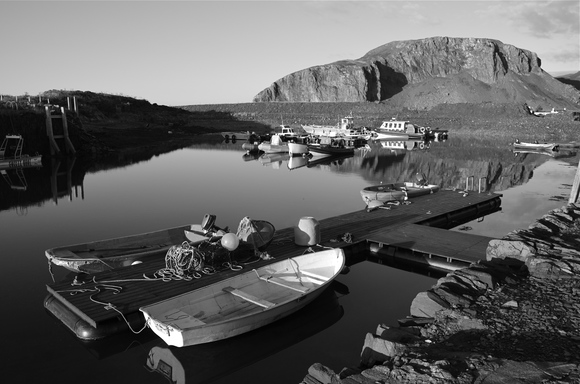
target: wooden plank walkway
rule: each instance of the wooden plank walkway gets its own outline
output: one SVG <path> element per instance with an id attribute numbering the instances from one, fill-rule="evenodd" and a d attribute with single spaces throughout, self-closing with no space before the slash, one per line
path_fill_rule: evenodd
<path id="1" fill-rule="evenodd" d="M 184 293 L 240 272 L 227 270 L 214 275 L 205 275 L 201 278 L 190 281 L 169 281 L 151 280 L 144 277 L 152 277 L 155 272 L 165 267 L 164 253 L 160 253 L 159 258 L 154 261 L 91 275 L 79 275 L 80 285 L 74 285 L 69 281 L 46 285 L 48 291 L 72 312 L 94 327 L 116 318 L 120 318 L 119 311 L 126 315 L 137 312 L 140 307 Z M 406 224 L 420 223 L 424 225 L 447 228 L 452 227 L 451 223 L 469 216 L 472 220 L 482 214 L 494 212 L 500 209 L 502 195 L 496 194 L 471 192 L 466 196 L 455 191 L 442 190 L 434 194 L 418 197 L 412 200 L 411 204 L 394 206 L 390 210 L 380 209 L 370 212 L 363 209 L 323 220 L 319 220 L 322 246 L 336 248 L 353 249 L 353 245 L 367 248 L 367 239 L 378 230 L 385 228 L 396 228 Z M 282 258 L 297 256 L 307 251 L 307 247 L 294 245 L 294 227 L 278 230 L 267 251 L 274 260 L 264 260 L 245 266 L 245 268 L 256 268 Z M 348 233 L 353 242 L 336 241 Z M 314 246 L 314 250 L 322 250 Z M 116 311 L 109 307 L 114 306 Z"/>
<path id="2" fill-rule="evenodd" d="M 384 247 L 384 254 L 396 256 L 399 250 L 410 250 L 411 254 L 419 257 L 424 256 L 428 259 L 439 258 L 451 265 L 456 262 L 470 264 L 485 259 L 487 246 L 493 238 L 489 237 L 453 231 L 415 224 L 410 224 L 400 227 L 377 230 L 369 234 L 367 241 L 378 245 L 379 249 Z M 438 263 L 434 260 L 433 264 Z"/>

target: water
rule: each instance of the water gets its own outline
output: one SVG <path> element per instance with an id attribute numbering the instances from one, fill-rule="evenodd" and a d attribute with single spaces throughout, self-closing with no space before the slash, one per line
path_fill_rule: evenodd
<path id="1" fill-rule="evenodd" d="M 405 151 L 373 148 L 372 152 L 311 167 L 288 169 L 288 159 L 266 164 L 243 153 L 241 144 L 201 143 L 168 153 L 138 156 L 125 155 L 113 162 L 117 167 L 105 164 L 89 165 L 79 163 L 46 164 L 40 169 L 23 169 L 24 183 L 13 170 L 0 183 L 0 238 L 3 303 L 2 338 L 4 345 L 2 355 L 13 382 L 27 383 L 51 380 L 61 383 L 163 383 L 167 380 L 161 372 L 187 383 L 210 382 L 298 383 L 306 374 L 310 365 L 319 362 L 338 372 L 344 367 L 357 365 L 366 333 L 375 331 L 378 324 L 396 325 L 396 320 L 408 315 L 411 302 L 416 294 L 432 286 L 441 274 L 401 270 L 367 261 L 354 265 L 349 274 L 339 276 L 333 290 L 310 306 L 289 318 L 238 338 L 201 346 L 169 348 L 148 330 L 136 335 L 129 332 L 95 342 L 82 342 L 44 308 L 43 301 L 47 294 L 46 285 L 75 275 L 59 267 L 49 268 L 43 251 L 52 247 L 155 230 L 190 223 L 199 223 L 206 213 L 216 214 L 218 226 L 235 229 L 243 216 L 271 221 L 278 229 L 294 226 L 302 216 L 314 216 L 318 220 L 365 208 L 359 193 L 363 187 L 381 181 L 405 181 L 419 172 L 425 174 L 430 182 L 449 188 L 465 189 L 467 178 L 473 177 L 472 185 L 503 194 L 501 211 L 453 229 L 484 235 L 500 237 L 514 229 L 525 228 L 550 210 L 566 204 L 578 162 L 576 153 L 564 153 L 557 158 L 540 155 L 513 155 L 506 145 L 482 141 L 453 139 L 443 143 L 434 143 L 426 150 Z M 66 188 L 70 175 L 71 189 Z"/>

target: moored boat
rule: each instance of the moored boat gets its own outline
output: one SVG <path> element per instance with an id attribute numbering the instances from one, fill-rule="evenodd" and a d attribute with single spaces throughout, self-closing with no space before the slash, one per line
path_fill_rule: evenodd
<path id="1" fill-rule="evenodd" d="M 127 236 L 57 247 L 45 250 L 45 255 L 52 264 L 63 267 L 74 272 L 96 272 L 128 266 L 137 261 L 150 256 L 162 255 L 172 246 L 186 241 L 196 244 L 210 239 L 212 235 L 204 231 L 202 225 L 196 224 L 189 224 L 150 232 Z"/>
<path id="2" fill-rule="evenodd" d="M 424 139 L 442 135 L 448 132 L 438 129 L 433 131 L 430 127 L 426 127 L 411 123 L 405 120 L 398 120 L 394 118 L 382 122 L 381 126 L 371 131 L 371 139 L 390 139 L 411 140 L 424 140 Z"/>
<path id="3" fill-rule="evenodd" d="M 340 137 L 348 139 L 356 139 L 360 138 L 364 139 L 368 139 L 370 136 L 365 128 L 356 128 L 354 125 L 354 120 L 352 114 L 345 117 L 343 117 L 337 125 L 327 125 L 305 124 L 300 126 L 309 134 L 314 137 L 319 136 Z"/>
<path id="4" fill-rule="evenodd" d="M 351 138 L 323 136 L 307 145 L 310 152 L 314 155 L 343 155 L 354 154 L 354 150 L 363 146 L 366 144 L 366 140 L 359 138 Z"/>
<path id="5" fill-rule="evenodd" d="M 303 143 L 293 142 L 287 142 L 289 155 L 292 156 L 300 156 L 305 155 L 309 153 L 309 149 L 307 144 Z"/>
<path id="6" fill-rule="evenodd" d="M 554 151 L 558 149 L 558 144 L 554 143 L 539 143 L 537 142 L 533 143 L 521 142 L 517 139 L 513 144 L 513 148 L 517 150 L 535 150 L 550 151 Z"/>
<path id="7" fill-rule="evenodd" d="M 440 189 L 438 185 L 422 183 L 408 182 L 403 182 L 399 183 L 388 183 L 366 187 L 360 191 L 362 199 L 367 205 L 372 201 L 386 202 L 387 201 L 405 201 L 411 198 L 436 192 Z"/>
<path id="8" fill-rule="evenodd" d="M 288 143 L 283 141 L 280 135 L 276 134 L 272 136 L 270 142 L 263 142 L 258 145 L 258 150 L 262 151 L 268 154 L 273 153 L 289 153 L 289 148 Z"/>
<path id="9" fill-rule="evenodd" d="M 234 276 L 151 305 L 140 307 L 148 327 L 168 344 L 179 347 L 207 343 L 236 336 L 264 326 L 298 311 L 319 296 L 330 284 L 341 271 L 345 263 L 345 257 L 343 249 L 332 249 L 302 255 L 274 262 L 256 269 L 248 270 Z"/>

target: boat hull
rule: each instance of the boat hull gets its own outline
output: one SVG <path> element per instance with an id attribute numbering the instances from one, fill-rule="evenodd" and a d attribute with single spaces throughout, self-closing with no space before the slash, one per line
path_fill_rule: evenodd
<path id="1" fill-rule="evenodd" d="M 273 144 L 265 142 L 258 144 L 258 147 L 259 150 L 269 154 L 272 153 L 289 153 L 289 146 L 286 144 Z"/>
<path id="2" fill-rule="evenodd" d="M 45 251 L 45 255 L 53 265 L 63 267 L 74 272 L 87 272 L 91 273 L 114 269 L 131 265 L 135 261 L 144 259 L 151 255 L 157 257 L 168 250 L 172 246 L 187 241 L 191 242 L 188 237 L 194 240 L 192 245 L 210 239 L 204 235 L 200 225 L 196 224 L 189 224 L 181 226 L 150 232 L 128 236 L 52 248 Z"/>
<path id="3" fill-rule="evenodd" d="M 371 186 L 367 187 L 360 191 L 362 199 L 367 205 L 371 201 L 378 201 L 382 202 L 393 201 L 404 201 L 414 197 L 425 195 L 437 192 L 439 189 L 439 185 L 420 185 L 408 182 L 402 183 L 394 183 Z"/>
<path id="4" fill-rule="evenodd" d="M 533 150 L 552 151 L 556 150 L 558 147 L 558 145 L 554 143 L 525 143 L 521 142 L 523 143 L 514 143 L 513 145 L 514 149 L 519 150 Z"/>
<path id="5" fill-rule="evenodd" d="M 290 156 L 300 156 L 309 153 L 309 149 L 307 144 L 289 142 L 287 143 L 288 149 L 288 153 L 289 151 Z"/>
<path id="6" fill-rule="evenodd" d="M 207 343 L 236 336 L 264 326 L 298 311 L 315 299 L 326 289 L 343 268 L 345 261 L 344 253 L 340 248 L 302 255 L 283 260 L 255 269 L 246 271 L 235 276 L 152 305 L 140 308 L 147 324 L 153 331 L 168 344 L 179 347 Z"/>
<path id="7" fill-rule="evenodd" d="M 354 147 L 337 147 L 328 145 L 324 145 L 308 144 L 308 151 L 314 155 L 345 155 L 354 154 Z"/>

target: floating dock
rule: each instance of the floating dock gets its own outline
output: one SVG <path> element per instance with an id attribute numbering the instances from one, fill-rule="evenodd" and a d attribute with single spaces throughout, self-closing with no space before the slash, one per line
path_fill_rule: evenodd
<path id="1" fill-rule="evenodd" d="M 395 246 L 402 250 L 405 246 L 399 237 L 404 235 L 415 240 L 408 241 L 407 251 L 434 255 L 451 263 L 463 263 L 484 259 L 488 238 L 445 230 L 501 210 L 501 194 L 442 190 L 436 193 L 415 198 L 408 205 L 404 204 L 368 212 L 364 209 L 319 221 L 321 240 L 319 244 L 324 247 L 343 248 L 347 257 L 347 265 L 353 265 L 360 261 L 361 254 L 366 257 L 368 249 Z M 136 330 L 143 326 L 144 320 L 139 312 L 139 308 L 203 286 L 238 273 L 240 271 L 226 270 L 189 281 L 179 280 L 164 281 L 151 279 L 156 271 L 165 268 L 165 253 L 160 253 L 159 258 L 154 261 L 89 275 L 79 274 L 75 280 L 46 285 L 49 293 L 45 301 L 45 307 L 81 339 L 94 340 L 128 329 L 128 323 Z M 243 268 L 257 268 L 280 259 L 297 256 L 306 252 L 308 247 L 299 246 L 294 243 L 294 227 L 278 230 L 267 251 L 274 259 L 257 261 Z M 430 243 L 425 237 L 436 236 Z M 313 250 L 322 250 L 317 246 L 313 246 Z"/>

